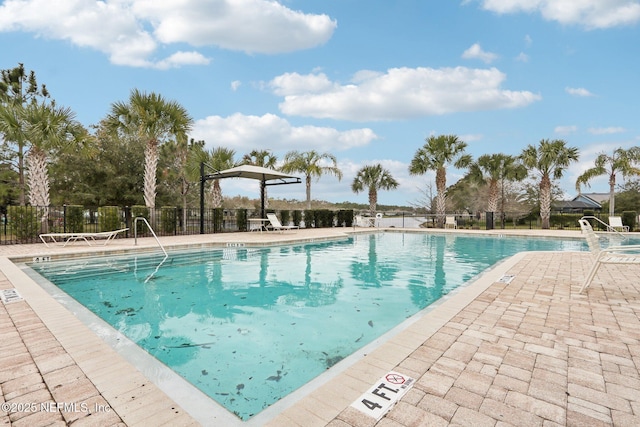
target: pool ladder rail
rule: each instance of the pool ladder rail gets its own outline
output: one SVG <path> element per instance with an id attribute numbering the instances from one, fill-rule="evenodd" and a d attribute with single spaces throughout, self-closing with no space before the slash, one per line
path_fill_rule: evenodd
<path id="1" fill-rule="evenodd" d="M 584 216 L 580 219 L 584 219 L 586 220 L 591 219 L 596 221 L 602 225 L 607 231 L 605 232 L 610 234 L 609 235 L 615 236 L 619 237 L 623 241 L 628 239 L 628 236 L 621 232 L 617 230 L 613 227 L 598 218 L 594 216 Z M 603 236 L 598 236 L 601 237 Z"/>
<path id="2" fill-rule="evenodd" d="M 166 259 L 168 255 L 165 249 L 161 243 L 160 242 L 156 234 L 145 217 L 137 217 L 135 218 L 134 219 L 134 245 L 138 246 L 137 245 L 137 224 L 139 220 L 143 221 L 151 232 L 157 243 L 161 249 L 164 254 Z"/>

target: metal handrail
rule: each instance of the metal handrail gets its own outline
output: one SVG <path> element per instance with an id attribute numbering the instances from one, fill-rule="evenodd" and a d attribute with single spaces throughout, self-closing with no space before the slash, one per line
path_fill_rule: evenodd
<path id="1" fill-rule="evenodd" d="M 617 230 L 608 224 L 598 218 L 594 216 L 584 216 L 580 219 L 593 219 L 605 226 L 607 232 L 611 232 L 616 234 L 619 236 L 624 240 L 628 239 L 628 236 Z"/>
<path id="2" fill-rule="evenodd" d="M 166 257 L 168 255 L 162 244 L 160 242 L 157 236 L 145 217 L 137 217 L 135 218 L 134 219 L 134 245 L 137 245 L 137 224 L 138 220 L 142 220 L 147 226 Z"/>

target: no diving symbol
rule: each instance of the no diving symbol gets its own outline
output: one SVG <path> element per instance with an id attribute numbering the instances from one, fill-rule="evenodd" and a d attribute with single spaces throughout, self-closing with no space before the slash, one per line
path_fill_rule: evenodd
<path id="1" fill-rule="evenodd" d="M 389 383 L 396 384 L 402 384 L 405 382 L 405 378 L 402 375 L 398 374 L 387 374 L 385 378 Z"/>

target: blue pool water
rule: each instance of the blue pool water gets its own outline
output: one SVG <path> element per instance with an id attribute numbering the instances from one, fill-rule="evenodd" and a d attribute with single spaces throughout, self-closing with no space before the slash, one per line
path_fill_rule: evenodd
<path id="1" fill-rule="evenodd" d="M 485 237 L 412 233 L 378 233 L 355 236 L 347 240 L 266 248 L 212 248 L 195 251 L 170 252 L 168 258 L 152 255 L 135 255 L 106 258 L 92 258 L 32 264 L 32 268 L 241 419 L 246 420 L 280 399 L 502 259 L 522 251 L 555 250 L 585 250 L 584 242 L 549 239 Z"/>

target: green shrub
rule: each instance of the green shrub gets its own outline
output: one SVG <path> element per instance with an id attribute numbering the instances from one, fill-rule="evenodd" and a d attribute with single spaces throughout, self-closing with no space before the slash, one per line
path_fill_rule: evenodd
<path id="1" fill-rule="evenodd" d="M 339 210 L 337 213 L 337 226 L 339 227 L 343 226 L 347 227 L 351 227 L 353 224 L 354 211 L 351 209 L 347 209 L 349 210 Z"/>
<path id="2" fill-rule="evenodd" d="M 294 210 L 293 213 L 293 222 L 295 226 L 300 226 L 300 223 L 301 225 L 303 214 L 302 216 L 302 211 L 296 210 Z"/>
<path id="3" fill-rule="evenodd" d="M 282 210 L 284 211 L 280 211 L 280 220 L 282 225 L 286 226 L 289 224 L 290 220 L 290 212 L 287 210 Z"/>
<path id="4" fill-rule="evenodd" d="M 65 205 L 65 232 L 84 232 L 84 222 L 85 224 L 84 214 L 85 208 L 81 205 Z"/>
<path id="5" fill-rule="evenodd" d="M 98 223 L 100 232 L 111 231 L 116 230 L 121 228 L 121 211 L 119 207 L 115 206 L 105 206 L 98 208 Z"/>
<path id="6" fill-rule="evenodd" d="M 311 228 L 316 226 L 316 222 L 315 211 L 313 210 L 305 210 L 304 213 L 304 218 L 305 228 Z"/>
<path id="7" fill-rule="evenodd" d="M 20 242 L 27 242 L 38 236 L 40 227 L 39 216 L 39 209 L 31 206 L 7 206 L 7 212 L 8 220 L 12 227 L 16 238 Z"/>
<path id="8" fill-rule="evenodd" d="M 214 208 L 213 211 L 213 219 L 214 233 L 217 233 L 222 231 L 223 218 L 224 211 L 223 213 L 223 208 Z"/>
<path id="9" fill-rule="evenodd" d="M 176 207 L 161 207 L 161 226 L 163 233 L 168 234 L 176 234 L 176 226 L 177 212 Z"/>
<path id="10" fill-rule="evenodd" d="M 329 227 L 333 227 L 334 223 L 334 217 L 335 213 L 333 211 L 326 209 L 321 209 L 317 210 L 306 210 L 304 214 L 305 227 L 325 228 Z"/>
<path id="11" fill-rule="evenodd" d="M 323 209 L 318 211 L 318 215 L 320 224 L 320 227 L 327 228 L 333 227 L 334 226 L 334 222 L 335 212 L 327 209 Z"/>
<path id="12" fill-rule="evenodd" d="M 247 231 L 247 209 L 239 209 L 237 210 L 236 211 L 236 216 L 237 226 L 239 231 Z"/>
<path id="13" fill-rule="evenodd" d="M 623 225 L 629 226 L 629 230 L 633 231 L 634 230 L 636 229 L 637 221 L 637 216 L 638 216 L 637 212 L 633 211 L 623 211 L 621 215 Z"/>

